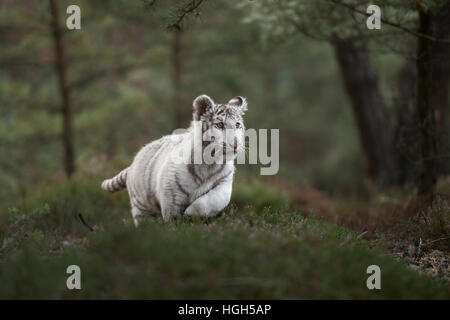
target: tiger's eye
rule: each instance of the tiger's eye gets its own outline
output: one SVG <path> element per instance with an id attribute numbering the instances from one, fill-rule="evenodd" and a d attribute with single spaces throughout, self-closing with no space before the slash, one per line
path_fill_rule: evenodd
<path id="1" fill-rule="evenodd" d="M 240 128 L 241 126 L 241 125 L 238 121 L 236 124 L 236 128 Z"/>
<path id="2" fill-rule="evenodd" d="M 216 128 L 221 129 L 225 128 L 224 127 L 224 125 L 221 121 L 220 123 L 215 124 Z"/>

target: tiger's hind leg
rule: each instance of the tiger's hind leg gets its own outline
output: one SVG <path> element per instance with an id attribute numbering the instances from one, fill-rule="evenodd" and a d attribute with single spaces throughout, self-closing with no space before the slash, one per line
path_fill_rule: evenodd
<path id="1" fill-rule="evenodd" d="M 140 222 L 144 217 L 144 212 L 138 209 L 136 206 L 132 205 L 131 211 L 133 220 L 136 228 L 137 227 L 138 227 Z"/>
<path id="2" fill-rule="evenodd" d="M 168 221 L 182 217 L 183 211 L 182 207 L 176 202 L 175 197 L 169 199 L 174 199 L 171 201 L 164 201 L 165 199 L 161 202 L 161 214 L 164 222 L 168 222 Z"/>

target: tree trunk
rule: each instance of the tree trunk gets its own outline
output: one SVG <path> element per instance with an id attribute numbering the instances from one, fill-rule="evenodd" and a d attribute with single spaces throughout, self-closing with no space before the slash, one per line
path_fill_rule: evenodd
<path id="1" fill-rule="evenodd" d="M 417 178 L 417 168 L 420 158 L 420 148 L 418 144 L 420 140 L 420 132 L 418 126 L 417 105 L 416 107 L 417 99 L 417 72 L 415 59 L 408 59 L 400 71 L 397 82 L 398 88 L 398 98 L 395 105 L 396 109 L 396 120 L 394 136 L 394 151 L 395 161 L 396 183 L 401 186 L 415 186 Z M 417 50 L 415 46 L 411 50 Z"/>
<path id="2" fill-rule="evenodd" d="M 67 77 L 67 67 L 65 57 L 64 46 L 62 36 L 57 0 L 50 0 L 51 17 L 52 17 L 51 25 L 53 37 L 55 60 L 55 67 L 58 77 L 58 81 L 61 98 L 61 112 L 63 119 L 62 135 L 63 151 L 63 163 L 65 174 L 69 179 L 75 170 L 74 152 L 72 128 L 72 110 L 69 84 Z"/>
<path id="3" fill-rule="evenodd" d="M 420 133 L 420 154 L 418 190 L 420 195 L 432 199 L 435 193 L 435 187 L 437 179 L 437 153 L 436 132 L 434 110 L 431 100 L 432 69 L 431 58 L 431 41 L 421 36 L 418 41 L 417 56 L 417 109 Z M 419 32 L 432 36 L 432 17 L 430 13 L 419 10 Z"/>
<path id="4" fill-rule="evenodd" d="M 450 65 L 450 44 L 442 42 L 433 42 L 431 46 L 432 80 L 431 91 L 431 102 L 436 112 L 436 123 L 439 130 L 444 129 L 446 122 L 447 110 L 449 106 Z M 447 1 L 433 17 L 433 37 L 440 39 L 450 39 L 450 1 Z"/>
<path id="5" fill-rule="evenodd" d="M 437 175 L 443 175 L 450 174 L 450 163 L 448 160 L 448 150 L 450 150 L 450 145 L 447 138 L 450 134 L 448 123 L 449 94 L 450 78 L 450 44 L 442 42 L 432 42 L 431 47 L 432 81 L 431 88 L 431 103 L 435 111 L 437 139 L 438 169 Z M 433 37 L 440 39 L 450 39 L 450 1 L 447 1 L 433 17 Z M 439 155 L 444 155 L 440 159 Z"/>
<path id="6" fill-rule="evenodd" d="M 378 76 L 371 62 L 369 52 L 364 44 L 358 44 L 349 40 L 335 40 L 333 44 L 335 54 L 339 65 L 345 88 L 351 102 L 356 123 L 358 128 L 360 140 L 363 152 L 365 156 L 368 174 L 374 184 L 376 190 L 381 190 L 391 184 L 392 178 L 391 174 L 393 165 L 391 151 L 392 151 L 390 126 L 387 117 L 384 103 L 378 85 Z"/>
<path id="7" fill-rule="evenodd" d="M 176 125 L 178 129 L 190 124 L 189 123 L 191 113 L 191 109 L 189 106 L 188 96 L 186 92 L 186 87 L 187 79 L 184 62 L 185 58 L 185 49 L 183 41 L 183 31 L 180 26 L 176 28 L 174 28 L 173 35 L 172 51 L 173 59 L 174 84 L 175 96 L 175 109 Z"/>

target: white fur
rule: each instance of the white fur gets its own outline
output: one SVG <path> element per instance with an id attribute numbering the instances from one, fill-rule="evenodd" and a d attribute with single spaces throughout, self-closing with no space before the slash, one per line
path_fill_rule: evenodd
<path id="1" fill-rule="evenodd" d="M 194 102 L 194 119 L 208 123 L 209 129 L 203 132 L 204 136 L 215 136 L 215 140 L 209 144 L 226 153 L 225 162 L 217 164 L 199 164 L 189 163 L 193 153 L 194 139 L 199 139 L 193 125 L 183 134 L 165 136 L 144 146 L 137 154 L 131 166 L 120 173 L 113 179 L 105 180 L 102 185 L 103 189 L 113 192 L 122 189 L 125 184 L 129 194 L 134 222 L 138 227 L 140 217 L 146 213 L 155 215 L 161 214 L 164 221 L 183 215 L 211 217 L 216 215 L 227 206 L 231 198 L 233 177 L 235 169 L 234 162 L 237 151 L 243 150 L 244 132 L 242 116 L 243 110 L 247 105 L 244 98 L 238 97 L 231 100 L 228 105 L 217 105 L 208 97 L 204 95 L 197 98 Z M 242 126 L 233 133 L 238 148 L 229 148 L 230 144 L 226 139 L 224 133 L 213 124 L 218 121 L 222 122 L 226 128 L 236 127 L 237 121 Z M 226 115 L 222 112 L 216 116 L 219 108 L 230 111 Z M 182 161 L 176 160 L 181 152 L 183 156 Z"/>
<path id="2" fill-rule="evenodd" d="M 174 161 L 173 154 L 182 150 L 186 145 L 190 145 L 193 139 L 193 130 L 186 133 L 178 136 L 182 142 L 177 142 L 166 136 L 147 145 L 140 150 L 129 169 L 126 182 L 133 210 L 133 216 L 136 225 L 138 224 L 136 216 L 147 211 L 151 213 L 161 213 L 165 221 L 183 214 L 190 216 L 213 216 L 222 210 L 230 201 L 234 170 L 234 161 L 227 162 L 222 169 L 220 164 L 205 165 L 207 164 L 188 165 Z M 201 179 L 199 179 L 188 170 L 190 165 L 193 171 Z M 219 179 L 223 179 L 212 190 L 211 188 Z"/>

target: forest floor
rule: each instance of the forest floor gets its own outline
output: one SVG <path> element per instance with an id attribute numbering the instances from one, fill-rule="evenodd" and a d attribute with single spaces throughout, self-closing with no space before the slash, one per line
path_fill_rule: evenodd
<path id="1" fill-rule="evenodd" d="M 408 264 L 412 268 L 450 285 L 450 189 L 450 178 L 445 178 L 441 183 L 437 197 L 431 205 L 412 195 L 407 196 L 399 194 L 392 196 L 381 195 L 369 202 L 349 205 L 340 203 L 329 198 L 317 190 L 300 190 L 294 186 L 283 183 L 281 187 L 287 189 L 293 202 L 304 211 L 313 212 L 313 216 L 318 217 L 323 221 L 343 226 L 360 233 L 362 237 L 375 246 L 380 245 L 394 257 Z"/>
<path id="2" fill-rule="evenodd" d="M 412 268 L 424 273 L 445 283 L 450 284 L 450 256 L 448 242 L 448 237 L 440 238 L 424 242 L 423 240 L 415 245 L 413 240 L 416 238 L 403 237 L 399 237 L 396 233 L 387 231 L 389 232 L 378 232 L 372 241 L 381 243 L 391 252 L 393 256 L 403 260 Z M 446 245 L 433 245 L 438 241 L 446 242 Z"/>
<path id="3" fill-rule="evenodd" d="M 445 240 L 430 242 L 438 228 L 434 224 L 448 226 L 448 222 L 423 220 L 427 223 L 417 229 L 396 225 L 384 229 L 358 228 L 347 221 L 347 225 L 325 212 L 302 208 L 297 199 L 278 188 L 257 183 L 236 182 L 231 205 L 215 219 L 184 219 L 165 224 L 160 219 L 145 222 L 138 230 L 131 223 L 127 193 L 105 194 L 99 187 L 99 180 L 91 178 L 67 183 L 43 189 L 16 206 L 0 210 L 0 298 L 57 298 L 74 299 L 89 298 L 204 299 L 449 299 L 448 272 L 448 251 Z M 66 286 L 67 275 L 66 270 L 69 265 L 78 265 L 81 269 L 81 290 L 68 290 Z M 381 290 L 369 290 L 366 285 L 369 265 L 378 265 L 381 270 Z M 441 220 L 448 218 L 448 207 L 443 206 Z M 423 242 L 416 242 L 417 235 Z"/>

